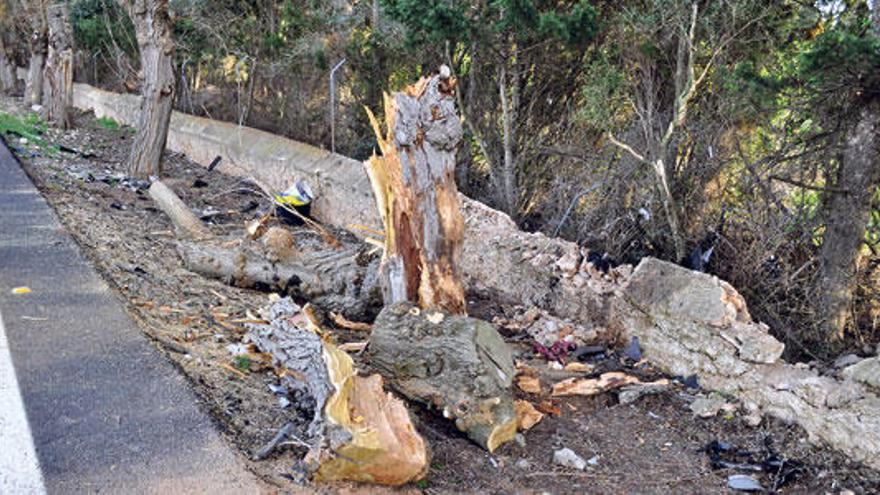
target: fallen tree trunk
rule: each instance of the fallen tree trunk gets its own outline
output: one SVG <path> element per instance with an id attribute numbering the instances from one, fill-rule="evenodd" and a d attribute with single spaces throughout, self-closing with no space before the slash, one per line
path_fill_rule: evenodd
<path id="1" fill-rule="evenodd" d="M 213 237 L 211 231 L 191 212 L 187 206 L 173 191 L 160 181 L 156 179 L 149 188 L 149 194 L 156 204 L 170 219 L 174 225 L 177 236 L 194 239 L 207 239 Z"/>
<path id="2" fill-rule="evenodd" d="M 381 305 L 381 296 L 378 284 L 378 258 L 367 256 L 363 249 L 329 250 L 298 254 L 295 258 L 276 263 L 268 261 L 265 254 L 253 244 L 243 243 L 234 249 L 204 242 L 179 241 L 177 249 L 187 269 L 204 276 L 217 279 L 238 287 L 281 293 L 310 301 L 324 309 L 338 313 L 355 320 L 362 320 L 374 317 Z"/>
<path id="3" fill-rule="evenodd" d="M 296 393 L 310 402 L 311 416 L 306 430 L 311 448 L 306 460 L 318 481 L 348 480 L 391 485 L 400 485 L 421 479 L 427 470 L 428 458 L 425 442 L 415 430 L 406 408 L 402 402 L 383 390 L 381 376 L 362 377 L 357 375 L 351 357 L 334 346 L 323 342 L 317 334 L 309 329 L 305 317 L 290 299 L 282 299 L 271 306 L 265 315 L 270 324 L 252 324 L 248 338 L 262 351 L 270 354 L 277 369 L 281 371 L 281 385 L 288 395 Z"/>

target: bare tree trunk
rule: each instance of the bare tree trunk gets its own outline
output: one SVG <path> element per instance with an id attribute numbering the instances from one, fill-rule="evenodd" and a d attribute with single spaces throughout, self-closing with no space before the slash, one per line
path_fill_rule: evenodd
<path id="1" fill-rule="evenodd" d="M 45 8 L 45 4 L 42 0 L 32 2 L 24 2 L 25 13 L 31 29 L 28 41 L 30 55 L 24 96 L 26 105 L 35 105 L 42 103 L 43 83 L 43 74 L 48 46 L 48 31 Z"/>
<path id="2" fill-rule="evenodd" d="M 7 94 L 14 92 L 16 85 L 16 79 L 15 68 L 8 56 L 2 33 L 0 35 L 0 92 Z"/>
<path id="3" fill-rule="evenodd" d="M 515 219 L 518 215 L 518 204 L 516 190 L 516 161 L 514 149 L 515 137 L 516 103 L 517 97 L 507 95 L 508 89 L 506 69 L 502 64 L 499 79 L 499 92 L 502 110 L 502 137 L 504 157 L 501 181 L 504 210 Z M 517 81 L 513 81 L 513 91 L 516 92 Z"/>
<path id="4" fill-rule="evenodd" d="M 175 83 L 172 58 L 174 50 L 167 0 L 119 0 L 128 13 L 134 25 L 140 52 L 141 67 L 139 72 L 142 96 L 138 129 L 134 140 L 129 158 L 129 173 L 135 177 L 145 178 L 153 175 L 160 176 L 162 154 L 165 146 L 172 108 Z"/>
<path id="5" fill-rule="evenodd" d="M 47 8 L 47 22 L 49 29 L 48 57 L 45 66 L 43 81 L 43 93 L 42 98 L 47 120 L 57 126 L 66 129 L 70 124 L 68 110 L 72 103 L 73 75 L 73 60 L 74 44 L 72 28 L 66 4 L 58 3 Z"/>
<path id="6" fill-rule="evenodd" d="M 412 86 L 385 99 L 386 138 L 382 135 L 375 117 L 369 113 L 383 156 L 373 156 L 366 164 L 385 228 L 385 251 L 383 261 L 383 287 L 386 305 L 408 301 L 425 308 L 439 309 L 454 314 L 464 314 L 466 308 L 459 267 L 464 231 L 464 223 L 454 176 L 456 150 L 462 135 L 461 123 L 455 111 L 454 96 L 456 81 L 450 76 L 448 67 L 443 66 L 440 75 L 425 79 Z"/>
<path id="7" fill-rule="evenodd" d="M 822 273 L 820 281 L 825 336 L 831 341 L 842 340 L 848 321 L 857 281 L 857 272 L 862 252 L 862 246 L 875 192 L 880 184 L 880 100 L 862 107 L 856 125 L 847 137 L 836 188 L 843 189 L 844 193 L 833 193 L 828 202 L 826 227 L 820 256 Z"/>

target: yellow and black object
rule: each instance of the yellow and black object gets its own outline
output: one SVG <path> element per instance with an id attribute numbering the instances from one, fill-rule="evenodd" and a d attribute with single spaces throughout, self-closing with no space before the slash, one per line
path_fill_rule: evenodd
<path id="1" fill-rule="evenodd" d="M 306 217 L 310 217 L 311 204 L 314 198 L 314 194 L 309 186 L 301 180 L 296 180 L 292 186 L 283 192 L 279 193 L 274 196 L 275 210 L 277 217 L 290 225 L 300 225 L 304 222 L 289 210 L 291 209 Z"/>

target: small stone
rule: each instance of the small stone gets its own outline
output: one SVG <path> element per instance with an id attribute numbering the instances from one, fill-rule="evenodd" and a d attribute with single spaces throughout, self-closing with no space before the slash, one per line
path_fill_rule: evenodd
<path id="1" fill-rule="evenodd" d="M 715 396 L 708 397 L 698 397 L 691 403 L 689 407 L 692 412 L 699 417 L 704 418 L 709 418 L 717 415 L 719 411 L 723 408 L 726 403 L 723 399 Z"/>
<path id="2" fill-rule="evenodd" d="M 525 448 L 526 446 L 526 440 L 524 435 L 520 433 L 517 433 L 514 437 L 514 443 L 521 448 Z"/>
<path id="3" fill-rule="evenodd" d="M 839 357 L 835 360 L 833 366 L 836 368 L 844 368 L 850 366 L 859 362 L 861 358 L 855 354 L 846 354 Z"/>
<path id="4" fill-rule="evenodd" d="M 561 448 L 563 449 L 556 450 L 553 455 L 553 462 L 558 465 L 579 470 L 584 470 L 586 466 L 586 461 L 572 450 L 568 448 Z"/>
<path id="5" fill-rule="evenodd" d="M 733 490 L 740 491 L 750 492 L 763 491 L 763 487 L 761 485 L 755 478 L 745 475 L 737 474 L 728 476 L 728 487 Z"/>
<path id="6" fill-rule="evenodd" d="M 290 404 L 290 400 L 285 397 L 281 396 L 278 399 L 279 405 L 282 409 L 287 408 Z"/>
<path id="7" fill-rule="evenodd" d="M 762 414 L 758 411 L 753 411 L 742 417 L 745 424 L 751 427 L 756 427 L 760 425 L 762 421 Z"/>
<path id="8" fill-rule="evenodd" d="M 594 466 L 598 465 L 599 461 L 599 455 L 596 455 L 587 460 L 587 464 L 593 466 Z"/>
<path id="9" fill-rule="evenodd" d="M 531 467 L 531 463 L 526 459 L 523 458 L 516 461 L 515 466 L 518 469 L 523 470 L 527 470 Z"/>

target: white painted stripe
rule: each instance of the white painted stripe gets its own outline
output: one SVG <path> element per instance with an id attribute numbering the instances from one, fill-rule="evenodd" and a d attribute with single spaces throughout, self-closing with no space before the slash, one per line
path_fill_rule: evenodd
<path id="1" fill-rule="evenodd" d="M 32 437 L 14 368 L 2 318 L 0 314 L 0 493 L 18 495 L 45 494 L 46 492 Z"/>

